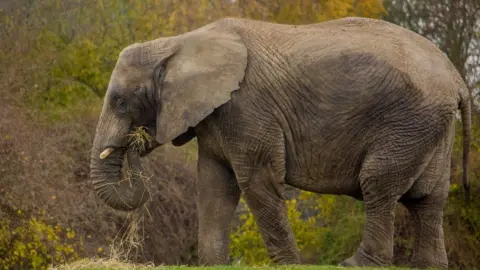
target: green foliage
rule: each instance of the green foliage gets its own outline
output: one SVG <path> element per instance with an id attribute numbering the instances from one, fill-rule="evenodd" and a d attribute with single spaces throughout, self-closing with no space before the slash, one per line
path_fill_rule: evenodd
<path id="1" fill-rule="evenodd" d="M 17 209 L 15 222 L 10 219 L 4 219 L 0 221 L 0 268 L 6 270 L 14 268 L 27 269 L 47 269 L 51 264 L 68 263 L 79 258 L 77 251 L 82 249 L 82 238 L 78 239 L 75 231 L 69 228 L 64 229 L 59 225 L 51 226 L 43 217 L 44 213 L 40 213 L 38 217 L 27 217 L 22 210 Z"/>
<path id="2" fill-rule="evenodd" d="M 451 183 L 449 197 L 444 210 L 444 226 L 446 241 L 447 253 L 449 253 L 451 269 L 475 269 L 478 265 L 478 258 L 480 258 L 480 250 L 477 248 L 480 247 L 480 201 L 476 195 L 480 189 L 476 166 L 471 165 L 470 168 L 471 200 L 468 204 L 465 200 L 463 188 L 459 177 L 451 181 L 456 183 Z M 472 157 L 473 160 L 480 158 L 477 151 L 474 151 Z M 462 161 L 459 157 L 457 162 Z"/>
<path id="3" fill-rule="evenodd" d="M 353 253 L 361 240 L 361 231 L 364 221 L 363 204 L 347 197 L 328 195 L 318 195 L 310 192 L 302 191 L 297 199 L 286 200 L 288 218 L 295 235 L 298 247 L 301 252 L 302 257 L 311 262 L 318 264 L 332 264 L 340 261 Z M 233 259 L 247 265 L 258 265 L 269 264 L 270 260 L 252 213 L 248 211 L 240 216 L 241 225 L 232 232 L 230 248 Z M 241 202 L 245 207 L 245 202 L 242 198 Z"/>

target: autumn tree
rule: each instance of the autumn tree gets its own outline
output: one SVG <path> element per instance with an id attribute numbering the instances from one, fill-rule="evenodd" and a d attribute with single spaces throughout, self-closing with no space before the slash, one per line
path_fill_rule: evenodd
<path id="1" fill-rule="evenodd" d="M 388 13 L 385 19 L 416 32 L 432 41 L 448 56 L 467 83 L 471 91 L 475 91 L 475 95 L 480 89 L 480 0 L 448 0 L 444 1 L 432 0 L 388 0 L 384 2 Z"/>
<path id="2" fill-rule="evenodd" d="M 350 16 L 356 16 L 377 18 L 386 13 L 381 0 L 366 0 L 362 1 L 346 0 L 319 0 L 315 1 L 303 0 L 273 0 L 269 1 L 241 0 L 237 0 L 235 4 L 239 16 L 244 17 L 281 23 L 296 24 L 303 24 L 314 23 L 334 19 Z"/>

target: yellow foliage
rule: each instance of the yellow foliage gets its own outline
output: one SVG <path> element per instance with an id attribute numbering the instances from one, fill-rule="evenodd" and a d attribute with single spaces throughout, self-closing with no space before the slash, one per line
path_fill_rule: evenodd
<path id="1" fill-rule="evenodd" d="M 77 251 L 82 247 L 81 239 L 76 239 L 76 232 L 68 228 L 65 230 L 59 225 L 54 226 L 50 225 L 43 219 L 42 215 L 38 218 L 34 217 L 26 218 L 22 215 L 20 210 L 18 210 L 19 215 L 14 223 L 11 219 L 4 219 L 0 221 L 0 269 L 6 270 L 15 268 L 26 269 L 46 269 L 53 264 L 66 263 L 75 260 L 79 258 Z"/>
<path id="2" fill-rule="evenodd" d="M 268 5 L 259 4 L 259 1 L 249 0 L 237 1 L 238 7 L 241 11 L 242 17 L 272 21 L 273 22 L 293 24 L 304 24 L 313 23 L 350 16 L 355 16 L 375 18 L 379 18 L 387 13 L 381 0 L 323 0 L 319 1 L 301 0 L 280 0 L 268 1 Z"/>

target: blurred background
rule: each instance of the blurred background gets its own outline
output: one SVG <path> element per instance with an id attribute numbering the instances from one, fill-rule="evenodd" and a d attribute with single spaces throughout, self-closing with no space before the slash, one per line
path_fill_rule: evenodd
<path id="1" fill-rule="evenodd" d="M 226 16 L 241 17 L 288 24 L 306 24 L 350 16 L 371 17 L 389 21 L 417 32 L 435 43 L 452 61 L 470 88 L 473 101 L 477 100 L 480 87 L 480 0 L 216 0 L 0 0 L 0 269 L 40 269 L 85 258 L 114 258 L 141 263 L 152 262 L 156 264 L 196 264 L 196 219 L 195 198 L 196 141 L 177 149 L 168 145 L 153 152 L 144 163 L 151 175 L 150 188 L 154 196 L 141 211 L 128 214 L 112 210 L 96 198 L 89 180 L 89 158 L 92 140 L 108 81 L 120 50 L 129 44 L 185 32 Z M 359 245 L 364 220 L 363 203 L 344 196 L 318 195 L 289 188 L 288 205 L 289 215 L 304 261 L 316 264 L 334 264 L 351 255 Z M 451 171 L 451 190 L 444 216 L 444 226 L 448 256 L 452 269 L 480 269 L 480 185 L 479 112 L 476 105 L 473 111 L 472 140 L 469 175 L 472 187 L 472 203 L 465 205 L 461 183 L 461 135 L 457 132 Z M 242 202 L 237 211 L 236 220 L 232 225 L 231 247 L 232 263 L 261 264 L 270 262 L 251 214 Z M 395 235 L 395 264 L 405 265 L 411 255 L 412 229 L 403 206 L 398 206 Z"/>

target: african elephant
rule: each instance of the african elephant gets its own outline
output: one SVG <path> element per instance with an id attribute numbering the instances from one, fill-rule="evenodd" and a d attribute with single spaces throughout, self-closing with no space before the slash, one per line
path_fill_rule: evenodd
<path id="1" fill-rule="evenodd" d="M 394 208 L 398 201 L 408 208 L 415 226 L 415 238 L 412 265 L 419 267 L 448 267 L 442 223 L 443 207 L 448 195 L 451 158 L 456 112 L 460 108 L 463 125 L 463 153 L 464 187 L 468 194 L 467 174 L 471 120 L 471 103 L 468 89 L 449 59 L 432 43 L 416 33 L 380 20 L 350 17 L 321 23 L 297 26 L 234 18 L 224 18 L 183 34 L 130 45 L 122 50 L 111 76 L 95 135 L 91 158 L 91 177 L 98 196 L 114 209 L 128 211 L 140 207 L 150 197 L 143 182 L 133 176 L 132 187 L 121 178 L 122 161 L 126 155 L 130 167 L 142 171 L 140 159 L 155 148 L 169 142 L 178 147 L 197 137 L 198 145 L 198 172 L 199 258 L 202 265 L 225 264 L 228 259 L 229 224 L 242 193 L 255 218 L 269 254 L 274 262 L 282 264 L 301 264 L 295 239 L 287 219 L 284 199 L 284 184 L 322 194 L 348 195 L 364 202 L 366 219 L 361 243 L 354 255 L 339 264 L 347 266 L 390 265 L 393 257 Z M 125 135 L 142 125 L 155 140 L 153 144 L 141 151 L 132 150 Z"/>

